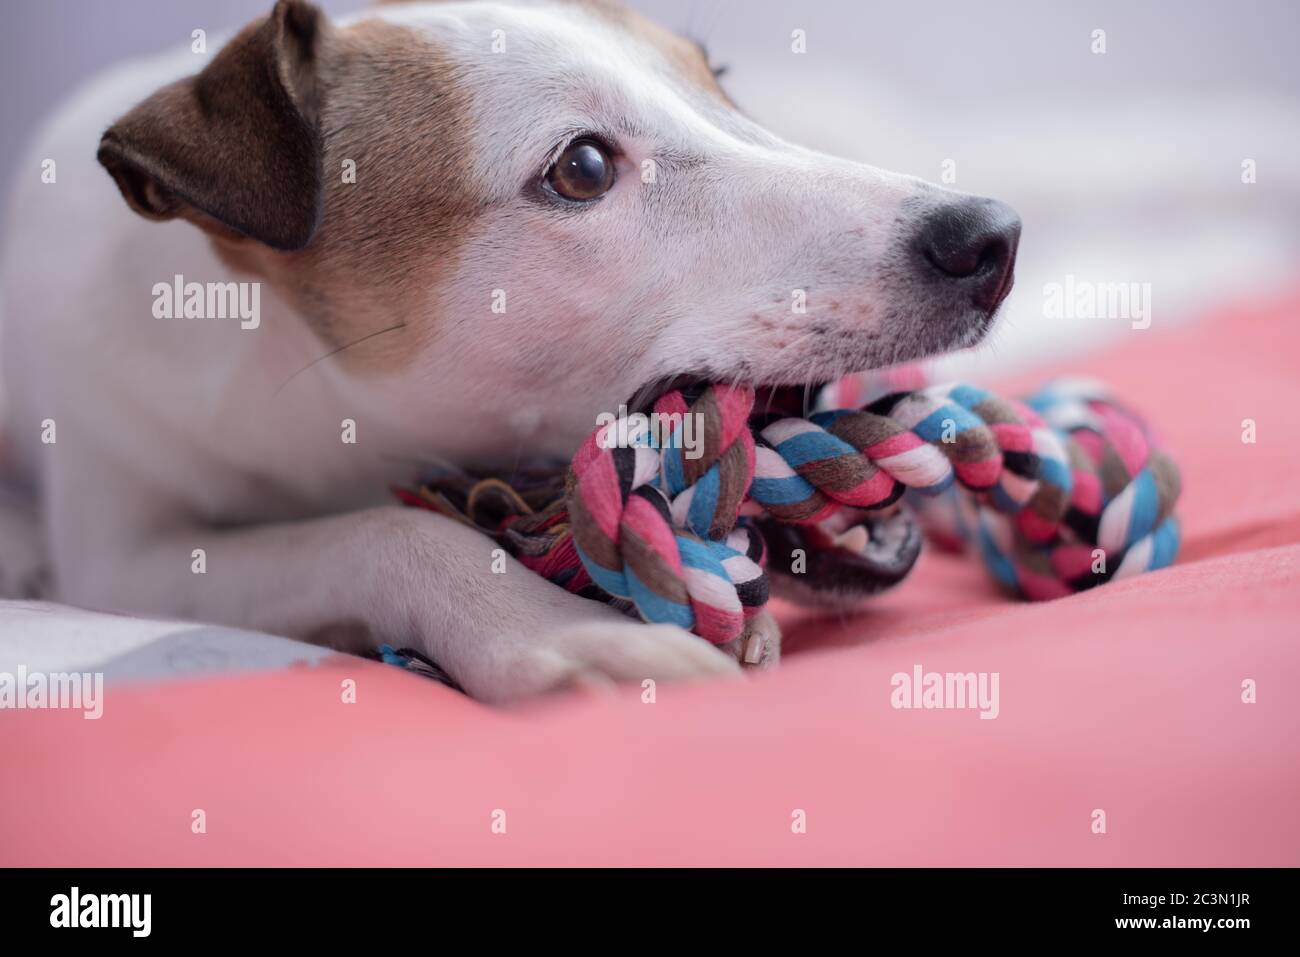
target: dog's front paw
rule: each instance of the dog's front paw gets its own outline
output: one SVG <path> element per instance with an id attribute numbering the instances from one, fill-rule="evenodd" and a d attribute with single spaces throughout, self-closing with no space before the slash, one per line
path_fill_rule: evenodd
<path id="1" fill-rule="evenodd" d="M 717 649 L 705 640 L 673 626 L 644 624 L 627 619 L 561 625 L 512 644 L 509 651 L 493 660 L 490 667 L 473 676 L 465 689 L 473 696 L 492 703 L 504 703 L 557 691 L 608 689 L 621 682 L 639 684 L 647 679 L 659 681 L 685 681 L 738 676 L 741 668 L 734 657 Z"/>

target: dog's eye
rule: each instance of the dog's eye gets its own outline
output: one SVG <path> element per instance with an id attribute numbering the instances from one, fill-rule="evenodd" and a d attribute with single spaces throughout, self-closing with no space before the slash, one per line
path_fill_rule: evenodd
<path id="1" fill-rule="evenodd" d="M 554 165 L 546 175 L 546 181 L 555 192 L 564 198 L 575 201 L 585 201 L 600 197 L 613 186 L 615 171 L 614 163 L 607 148 L 597 140 L 585 138 L 575 141 L 566 148 Z"/>

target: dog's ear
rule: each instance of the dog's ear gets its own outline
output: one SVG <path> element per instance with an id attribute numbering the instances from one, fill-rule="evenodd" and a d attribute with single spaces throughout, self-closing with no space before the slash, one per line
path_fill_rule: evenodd
<path id="1" fill-rule="evenodd" d="M 111 173 L 128 205 L 145 217 L 161 220 L 182 217 L 220 235 L 248 237 L 280 250 L 302 249 L 312 238 L 320 220 L 323 189 L 319 127 L 320 95 L 318 60 L 328 21 L 315 7 L 301 0 L 279 0 L 271 14 L 233 38 L 201 73 L 164 87 L 119 120 L 102 136 L 97 159 Z"/>

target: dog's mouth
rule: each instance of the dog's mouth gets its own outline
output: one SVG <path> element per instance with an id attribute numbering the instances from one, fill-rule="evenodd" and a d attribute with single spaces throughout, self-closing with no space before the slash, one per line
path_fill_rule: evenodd
<path id="1" fill-rule="evenodd" d="M 923 537 L 917 522 L 900 504 L 893 502 L 875 511 L 844 507 L 819 523 L 805 525 L 787 524 L 759 514 L 750 518 L 763 535 L 767 551 L 767 569 L 778 592 L 827 606 L 844 606 L 897 585 L 908 575 L 920 554 Z M 755 401 L 750 423 L 757 437 L 766 424 L 784 417 L 806 417 L 818 408 L 820 392 L 837 379 L 825 379 L 796 384 L 754 384 Z M 655 379 L 640 388 L 625 405 L 629 413 L 650 414 L 661 395 L 679 390 L 689 406 L 712 385 L 744 380 L 705 373 L 683 373 Z"/>

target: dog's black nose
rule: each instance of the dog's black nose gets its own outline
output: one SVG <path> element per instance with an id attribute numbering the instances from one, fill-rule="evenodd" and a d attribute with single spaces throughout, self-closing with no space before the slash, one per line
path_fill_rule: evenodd
<path id="1" fill-rule="evenodd" d="M 932 211 L 923 222 L 918 234 L 919 250 L 931 267 L 950 280 L 968 285 L 974 305 L 992 313 L 1010 291 L 1013 281 L 1014 265 L 1021 228 L 1020 218 L 1009 206 L 991 199 L 975 198 L 947 204 Z"/>

